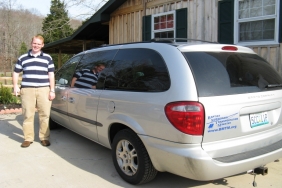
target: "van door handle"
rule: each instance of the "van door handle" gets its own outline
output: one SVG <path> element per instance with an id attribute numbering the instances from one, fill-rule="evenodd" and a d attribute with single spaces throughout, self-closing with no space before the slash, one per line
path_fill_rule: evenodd
<path id="1" fill-rule="evenodd" d="M 75 101 L 76 100 L 72 97 L 70 97 L 69 100 L 70 103 L 74 103 Z"/>
<path id="2" fill-rule="evenodd" d="M 61 97 L 61 100 L 66 101 L 66 97 L 67 98 L 65 95 Z"/>

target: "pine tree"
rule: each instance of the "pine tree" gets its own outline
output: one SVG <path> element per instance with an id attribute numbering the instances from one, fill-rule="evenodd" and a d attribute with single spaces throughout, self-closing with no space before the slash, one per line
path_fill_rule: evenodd
<path id="1" fill-rule="evenodd" d="M 66 5 L 62 2 L 59 0 L 51 0 L 50 14 L 48 14 L 46 18 L 43 21 L 43 25 L 42 29 L 43 33 L 44 41 L 45 44 L 53 42 L 70 36 L 75 31 L 71 28 L 70 24 L 70 20 L 68 16 L 68 12 L 64 9 L 66 9 Z M 56 68 L 58 68 L 58 55 L 56 54 L 50 54 L 52 57 Z M 72 55 L 62 54 L 62 63 L 66 62 Z"/>
<path id="2" fill-rule="evenodd" d="M 28 49 L 27 44 L 26 46 L 25 42 L 22 42 L 20 48 L 19 52 L 20 54 L 21 55 L 25 53 L 27 53 Z"/>
<path id="3" fill-rule="evenodd" d="M 51 3 L 50 12 L 47 16 L 43 21 L 43 25 L 42 29 L 44 38 L 45 40 L 45 44 L 59 40 L 68 37 L 74 32 L 69 23 L 70 20 L 68 16 L 68 12 L 65 10 L 66 6 L 64 3 L 59 0 L 52 0 Z"/>

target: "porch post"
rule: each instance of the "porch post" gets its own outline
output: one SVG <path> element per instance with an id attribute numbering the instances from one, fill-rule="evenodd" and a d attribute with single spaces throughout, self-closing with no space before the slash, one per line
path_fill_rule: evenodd
<path id="1" fill-rule="evenodd" d="M 83 41 L 83 46 L 81 47 L 83 47 L 82 51 L 85 51 L 86 49 L 86 43 L 87 42 Z"/>
<path id="2" fill-rule="evenodd" d="M 62 64 L 61 60 L 62 62 L 61 53 L 61 48 L 59 49 L 58 60 L 58 69 L 61 68 Z"/>

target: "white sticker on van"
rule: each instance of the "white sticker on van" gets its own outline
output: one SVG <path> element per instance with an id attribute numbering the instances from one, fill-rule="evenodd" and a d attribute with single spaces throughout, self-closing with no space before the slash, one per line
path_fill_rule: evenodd
<path id="1" fill-rule="evenodd" d="M 206 124 L 208 128 L 208 133 L 224 131 L 228 130 L 232 130 L 237 128 L 236 121 L 239 120 L 239 113 L 235 113 L 235 114 L 225 116 L 217 115 L 208 116 L 208 120 L 209 120 Z"/>

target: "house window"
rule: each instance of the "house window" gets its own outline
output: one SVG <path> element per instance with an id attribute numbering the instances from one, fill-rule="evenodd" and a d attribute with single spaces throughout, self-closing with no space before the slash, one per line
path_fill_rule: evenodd
<path id="1" fill-rule="evenodd" d="M 253 45 L 274 44 L 278 44 L 278 26 L 279 0 L 235 0 L 235 4 L 234 33 L 234 40 L 235 44 L 246 45 Z"/>
<path id="2" fill-rule="evenodd" d="M 187 8 L 183 8 L 181 9 L 176 9 L 175 11 L 171 11 L 163 13 L 152 15 L 147 15 L 142 18 L 142 40 L 144 41 L 148 41 L 152 39 L 153 38 L 187 38 Z"/>
<path id="3" fill-rule="evenodd" d="M 165 13 L 152 15 L 152 38 L 175 38 L 175 11 L 171 11 Z"/>

